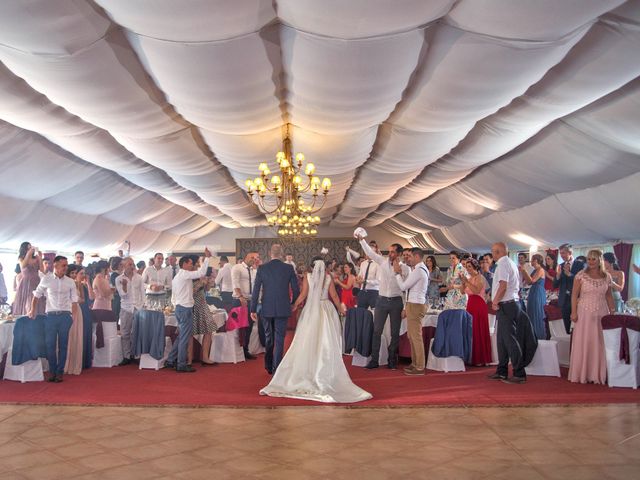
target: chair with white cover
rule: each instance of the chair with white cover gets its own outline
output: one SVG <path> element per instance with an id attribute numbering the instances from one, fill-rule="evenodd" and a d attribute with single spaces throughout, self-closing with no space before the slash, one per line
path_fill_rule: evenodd
<path id="1" fill-rule="evenodd" d="M 464 361 L 459 357 L 455 356 L 443 357 L 437 357 L 434 355 L 432 350 L 434 339 L 432 339 L 429 345 L 426 369 L 447 372 L 452 372 L 465 371 Z"/>
<path id="2" fill-rule="evenodd" d="M 628 387 L 637 389 L 640 384 L 640 318 L 629 315 L 606 315 L 602 320 L 607 368 L 607 382 L 610 387 Z"/>
<path id="3" fill-rule="evenodd" d="M 43 365 L 40 359 L 32 360 L 27 361 L 19 365 L 13 365 L 12 360 L 12 349 L 10 349 L 7 354 L 5 369 L 3 378 L 6 380 L 20 381 L 22 383 L 40 381 L 44 381 Z"/>
<path id="4" fill-rule="evenodd" d="M 238 330 L 237 329 L 230 332 L 215 333 L 212 338 L 212 343 L 209 358 L 216 363 L 237 363 L 245 361 L 244 352 L 242 347 L 239 342 Z"/>
<path id="5" fill-rule="evenodd" d="M 571 336 L 566 331 L 563 320 L 559 319 L 560 320 L 552 320 L 548 321 L 550 335 L 550 339 L 556 341 L 558 345 L 558 357 L 560 365 L 568 368 L 570 361 L 570 350 Z"/>
<path id="6" fill-rule="evenodd" d="M 121 363 L 123 359 L 122 343 L 120 338 L 117 333 L 117 326 L 116 322 L 103 322 L 102 324 L 104 340 L 104 347 L 94 349 L 94 355 L 92 365 L 94 367 L 110 368 Z M 94 327 L 94 346 L 96 341 L 95 330 L 95 324 Z"/>
<path id="7" fill-rule="evenodd" d="M 390 325 L 388 318 L 381 336 L 380 347 L 378 362 L 379 365 L 388 365 L 388 348 L 391 340 Z M 364 357 L 354 349 L 352 351 L 352 366 L 364 367 L 368 364 L 372 357 L 370 356 Z"/>
<path id="8" fill-rule="evenodd" d="M 169 337 L 165 337 L 165 348 L 163 358 L 159 359 L 154 359 L 151 355 L 146 353 L 141 355 L 139 363 L 139 369 L 149 369 L 158 370 L 163 368 L 167 358 L 170 352 L 172 345 L 171 339 Z"/>
<path id="9" fill-rule="evenodd" d="M 498 363 L 497 335 L 497 326 L 496 315 L 492 314 L 489 314 L 489 327 L 491 346 L 491 365 L 497 365 Z"/>
<path id="10" fill-rule="evenodd" d="M 530 364 L 525 369 L 527 375 L 550 376 L 560 377 L 560 366 L 558 358 L 558 343 L 554 340 L 538 340 L 538 345 L 534 356 Z"/>

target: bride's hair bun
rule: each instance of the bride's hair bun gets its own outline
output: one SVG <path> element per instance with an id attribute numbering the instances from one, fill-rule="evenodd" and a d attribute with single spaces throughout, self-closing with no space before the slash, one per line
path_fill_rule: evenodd
<path id="1" fill-rule="evenodd" d="M 311 261 L 311 265 L 314 265 L 316 261 L 322 261 L 323 263 L 325 262 L 322 256 L 314 256 Z"/>

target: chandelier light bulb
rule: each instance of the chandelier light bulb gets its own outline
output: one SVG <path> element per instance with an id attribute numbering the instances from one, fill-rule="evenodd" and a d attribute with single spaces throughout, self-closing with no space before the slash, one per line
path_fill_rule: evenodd
<path id="1" fill-rule="evenodd" d="M 309 176 L 313 175 L 313 174 L 315 171 L 315 165 L 312 163 L 308 163 L 306 166 L 305 170 L 305 174 Z"/>
<path id="2" fill-rule="evenodd" d="M 276 155 L 276 160 L 279 165 L 286 157 L 285 153 L 282 151 L 278 151 Z"/>
<path id="3" fill-rule="evenodd" d="M 283 158 L 280 163 L 281 170 L 282 169 L 288 169 L 290 166 L 290 164 L 288 160 L 289 159 Z"/>
<path id="4" fill-rule="evenodd" d="M 264 163 L 260 163 L 258 168 L 260 172 L 265 172 L 263 171 L 268 170 L 268 168 L 267 164 L 263 162 Z"/>
<path id="5" fill-rule="evenodd" d="M 274 185 L 279 185 L 281 184 L 281 180 L 280 176 L 276 175 L 275 174 L 272 178 L 271 176 L 271 183 Z"/>
<path id="6" fill-rule="evenodd" d="M 325 191 L 329 190 L 329 189 L 331 186 L 331 182 L 329 178 L 325 177 L 322 182 L 322 186 Z"/>
<path id="7" fill-rule="evenodd" d="M 305 158 L 304 154 L 302 153 L 297 153 L 295 157 L 298 164 L 300 165 L 304 162 Z"/>

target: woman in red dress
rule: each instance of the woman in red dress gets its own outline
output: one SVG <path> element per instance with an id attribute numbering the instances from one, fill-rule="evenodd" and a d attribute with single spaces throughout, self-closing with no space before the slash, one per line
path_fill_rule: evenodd
<path id="1" fill-rule="evenodd" d="M 480 272 L 480 266 L 477 260 L 471 258 L 464 264 L 469 276 L 468 278 L 461 272 L 460 277 L 464 291 L 468 297 L 467 306 L 466 311 L 473 316 L 472 331 L 472 353 L 471 364 L 477 366 L 489 365 L 491 362 L 491 345 L 488 316 L 488 309 L 485 297 L 485 290 L 487 286 L 486 280 Z"/>
<path id="2" fill-rule="evenodd" d="M 553 284 L 556 277 L 557 265 L 557 258 L 555 254 L 551 253 L 547 253 L 545 260 L 545 264 L 543 267 L 545 271 L 545 280 L 544 285 L 545 291 L 557 291 L 557 287 L 554 288 Z"/>
<path id="3" fill-rule="evenodd" d="M 343 266 L 343 273 L 342 277 L 337 277 L 334 281 L 337 286 L 341 287 L 340 297 L 341 303 L 345 305 L 346 309 L 356 307 L 357 301 L 353 294 L 353 289 L 356 278 L 354 274 L 355 269 L 352 263 L 345 263 Z"/>

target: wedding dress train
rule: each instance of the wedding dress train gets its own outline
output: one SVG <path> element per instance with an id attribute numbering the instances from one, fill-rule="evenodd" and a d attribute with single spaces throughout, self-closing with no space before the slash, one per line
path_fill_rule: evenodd
<path id="1" fill-rule="evenodd" d="M 309 290 L 306 304 L 301 313 L 294 338 L 290 347 L 275 373 L 270 383 L 259 392 L 264 395 L 310 400 L 328 403 L 351 403 L 371 399 L 372 395 L 354 384 L 349 376 L 343 361 L 341 351 L 341 325 L 335 308 L 328 296 L 330 277 L 325 274 L 324 262 L 317 260 L 313 273 L 307 275 Z"/>

